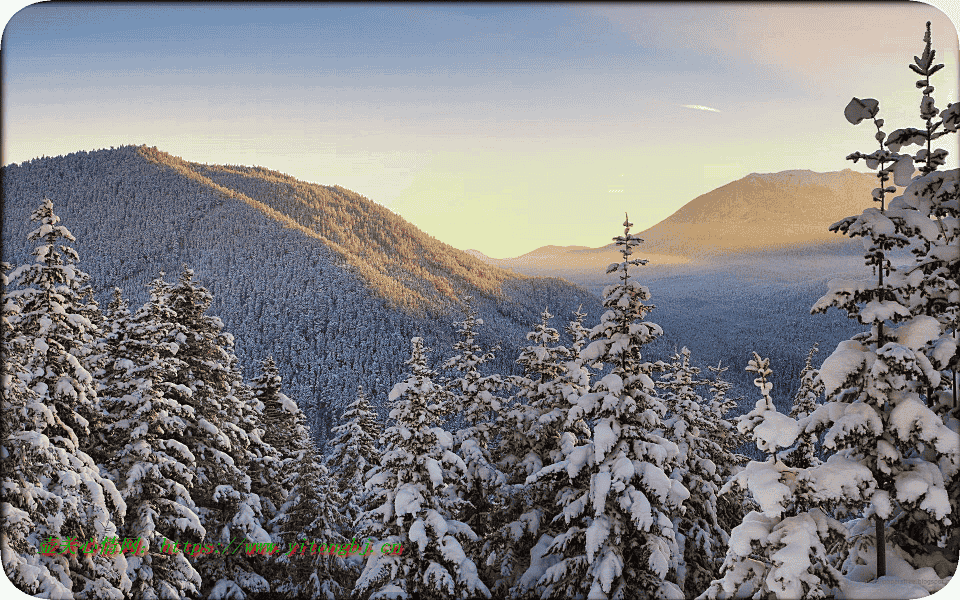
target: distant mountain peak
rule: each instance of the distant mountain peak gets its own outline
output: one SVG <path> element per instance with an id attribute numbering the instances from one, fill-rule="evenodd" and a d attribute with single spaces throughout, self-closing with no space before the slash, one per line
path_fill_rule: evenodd
<path id="1" fill-rule="evenodd" d="M 849 215 L 858 214 L 871 203 L 871 190 L 877 185 L 873 175 L 847 170 L 822 173 L 806 170 L 790 170 L 767 174 L 753 173 L 693 199 L 666 219 L 639 234 L 646 242 L 644 249 L 688 256 L 705 256 L 766 247 L 780 247 L 822 241 L 835 241 L 839 237 L 828 230 L 831 224 Z"/>

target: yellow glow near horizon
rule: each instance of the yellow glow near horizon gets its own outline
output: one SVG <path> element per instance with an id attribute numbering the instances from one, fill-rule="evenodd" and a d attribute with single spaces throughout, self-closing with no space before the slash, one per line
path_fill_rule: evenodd
<path id="1" fill-rule="evenodd" d="M 146 144 L 196 163 L 260 165 L 311 182 L 346 187 L 384 205 L 443 242 L 499 258 L 515 257 L 545 245 L 603 246 L 616 234 L 627 210 L 638 232 L 656 224 L 696 197 L 748 174 L 804 169 L 822 172 L 864 167 L 843 160 L 851 151 L 873 149 L 870 128 L 849 126 L 842 113 L 851 96 L 878 98 L 888 128 L 917 126 L 917 92 L 907 62 L 922 49 L 923 23 L 932 20 L 937 59 L 947 67 L 937 75 L 937 105 L 957 101 L 957 36 L 952 24 L 937 10 L 921 3 L 849 4 L 634 4 L 459 8 L 340 7 L 286 5 L 270 13 L 251 8 L 159 7 L 149 28 L 138 11 L 72 7 L 52 10 L 90 11 L 88 24 L 28 17 L 40 8 L 22 10 L 4 36 L 3 160 L 7 163 L 126 144 Z M 494 44 L 483 35 L 493 23 L 504 35 Z M 384 30 L 357 26 L 377 18 Z M 351 38 L 329 23 L 353 26 Z M 257 41 L 238 45 L 238 31 Z M 209 37 L 186 36 L 183 27 Z M 225 24 L 209 26 L 213 14 Z"/>

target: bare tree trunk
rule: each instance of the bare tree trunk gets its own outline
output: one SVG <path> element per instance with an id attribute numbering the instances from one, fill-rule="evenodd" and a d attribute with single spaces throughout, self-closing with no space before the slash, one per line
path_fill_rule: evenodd
<path id="1" fill-rule="evenodd" d="M 877 515 L 874 515 L 876 538 L 876 563 L 877 579 L 886 575 L 885 546 L 885 525 L 884 520 Z"/>

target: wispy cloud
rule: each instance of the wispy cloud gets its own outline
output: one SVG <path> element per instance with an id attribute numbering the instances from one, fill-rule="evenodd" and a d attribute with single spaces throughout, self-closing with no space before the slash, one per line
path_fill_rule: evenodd
<path id="1" fill-rule="evenodd" d="M 715 112 L 719 113 L 721 111 L 717 109 L 705 106 L 699 105 L 680 105 L 681 107 L 691 109 Z"/>

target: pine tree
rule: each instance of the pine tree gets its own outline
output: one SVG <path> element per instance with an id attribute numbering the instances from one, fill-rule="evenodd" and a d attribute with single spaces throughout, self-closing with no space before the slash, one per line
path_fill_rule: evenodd
<path id="1" fill-rule="evenodd" d="M 382 435 L 382 426 L 364 394 L 362 386 L 358 386 L 356 400 L 348 406 L 341 418 L 341 424 L 331 430 L 335 437 L 327 442 L 331 450 L 325 461 L 338 488 L 344 494 L 344 504 L 342 509 L 346 517 L 346 522 L 352 525 L 360 513 L 366 471 L 380 464 L 379 440 Z"/>
<path id="2" fill-rule="evenodd" d="M 106 338 L 105 375 L 101 385 L 107 419 L 104 430 L 108 458 L 103 468 L 116 483 L 127 506 L 126 518 L 121 530 L 126 538 L 141 540 L 141 553 L 128 558 L 128 576 L 132 583 L 131 593 L 138 598 L 188 598 L 200 591 L 201 577 L 182 552 L 164 552 L 167 540 L 199 542 L 206 536 L 191 495 L 197 466 L 195 459 L 185 443 L 188 432 L 196 422 L 184 389 L 171 382 L 184 363 L 177 358 L 178 345 L 168 341 L 177 315 L 165 304 L 166 283 L 158 279 L 151 283 L 151 299 L 131 318 L 126 302 L 117 289 L 107 313 L 110 332 Z"/>
<path id="3" fill-rule="evenodd" d="M 879 205 L 834 224 L 830 229 L 864 240 L 865 264 L 873 270 L 874 279 L 855 281 L 833 280 L 827 293 L 812 309 L 819 313 L 834 305 L 871 329 L 843 342 L 820 368 L 827 401 L 811 415 L 806 431 L 825 433 L 824 446 L 836 456 L 843 456 L 869 470 L 875 483 L 862 497 L 862 517 L 873 520 L 874 536 L 862 536 L 850 553 L 846 572 L 864 571 L 858 563 L 873 563 L 877 579 L 886 574 L 886 556 L 899 547 L 914 557 L 928 553 L 929 545 L 942 546 L 953 513 L 957 517 L 957 503 L 951 504 L 945 482 L 955 480 L 960 466 L 960 438 L 929 405 L 935 404 L 936 391 L 942 387 L 942 370 L 956 365 L 956 347 L 946 329 L 956 328 L 956 309 L 947 298 L 957 297 L 956 208 L 957 171 L 937 173 L 947 151 L 932 148 L 932 140 L 956 131 L 960 122 L 960 104 L 949 105 L 938 120 L 929 78 L 943 66 L 935 64 L 928 23 L 924 51 L 910 68 L 925 78 L 917 84 L 922 90 L 921 117 L 926 123 L 924 129 L 900 129 L 886 136 L 876 99 L 852 99 L 844 114 L 853 125 L 870 118 L 876 127 L 879 149 L 868 155 L 857 151 L 847 157 L 855 162 L 863 158 L 870 169 L 877 169 L 879 185 L 872 196 Z M 914 265 L 894 265 L 890 258 L 893 250 L 909 247 L 916 258 Z M 915 143 L 927 145 L 915 155 L 899 154 L 900 147 Z M 894 530 L 888 548 L 887 523 L 895 517 L 901 524 Z M 904 194 L 889 201 L 888 195 L 905 186 Z M 911 180 L 917 163 L 922 173 Z"/>
<path id="4" fill-rule="evenodd" d="M 465 490 L 463 496 L 471 505 L 466 523 L 481 539 L 492 529 L 498 508 L 492 501 L 494 491 L 502 487 L 507 477 L 494 464 L 491 449 L 495 434 L 495 424 L 501 409 L 502 399 L 495 395 L 507 385 L 498 374 L 481 376 L 480 367 L 494 360 L 496 348 L 486 352 L 475 342 L 476 328 L 483 324 L 472 304 L 472 297 L 466 296 L 465 301 L 467 313 L 463 321 L 457 322 L 459 338 L 452 347 L 456 353 L 443 364 L 443 368 L 460 375 L 450 378 L 445 387 L 452 416 L 459 417 L 460 426 L 454 435 L 455 451 L 464 461 L 467 467 L 466 479 L 461 484 Z"/>
<path id="5" fill-rule="evenodd" d="M 844 541 L 846 534 L 845 526 L 828 513 L 849 508 L 872 483 L 869 471 L 841 459 L 810 468 L 798 468 L 787 464 L 780 458 L 792 455 L 791 449 L 803 430 L 801 425 L 791 417 L 778 412 L 771 395 L 773 386 L 769 361 L 755 353 L 746 370 L 758 374 L 754 382 L 762 395 L 753 410 L 740 418 L 738 427 L 743 434 L 751 436 L 758 449 L 767 455 L 766 461 L 752 461 L 721 488 L 720 493 L 725 494 L 736 488 L 748 491 L 756 502 L 759 510 L 751 510 L 731 533 L 721 577 L 712 581 L 700 599 L 735 598 L 832 598 L 840 588 L 842 576 L 827 558 L 834 548 Z"/>
<path id="6" fill-rule="evenodd" d="M 36 262 L 19 267 L 10 275 L 22 288 L 10 290 L 4 266 L 3 331 L 3 438 L 0 442 L 0 465 L 3 475 L 3 501 L 0 505 L 0 551 L 5 569 L 13 582 L 25 592 L 53 597 L 120 598 L 130 590 L 126 557 L 121 553 L 103 553 L 101 544 L 118 537 L 117 523 L 123 519 L 126 507 L 114 484 L 102 476 L 92 458 L 84 451 L 74 426 L 85 435 L 88 421 L 76 411 L 91 408 L 96 394 L 91 374 L 79 363 L 94 328 L 87 317 L 80 315 L 79 288 L 88 277 L 76 267 L 77 253 L 59 240 L 75 241 L 53 210 L 52 202 L 46 198 L 31 218 L 41 224 L 29 237 L 41 243 L 34 252 Z"/>
<path id="7" fill-rule="evenodd" d="M 567 527 L 548 546 L 546 558 L 559 560 L 547 569 L 536 585 L 543 598 L 591 597 L 595 598 L 682 597 L 671 562 L 678 552 L 672 518 L 689 494 L 680 481 L 667 476 L 677 467 L 678 446 L 655 432 L 661 430 L 665 407 L 655 395 L 651 364 L 642 362 L 641 347 L 662 333 L 658 325 L 642 320 L 653 307 L 642 303 L 650 297 L 648 289 L 631 280 L 629 266 L 645 264 L 644 260 L 630 259 L 634 247 L 643 241 L 629 231 L 632 224 L 626 219 L 624 234 L 613 239 L 620 248 L 623 260 L 608 267 L 607 272 L 620 272 L 620 282 L 605 288 L 603 304 L 607 310 L 590 333 L 592 342 L 580 354 L 585 363 L 602 362 L 612 364 L 612 371 L 593 385 L 591 392 L 579 397 L 567 416 L 568 423 L 581 418 L 593 425 L 591 439 L 577 446 L 572 435 L 565 432 L 561 443 L 564 459 L 542 469 L 528 481 L 552 480 L 558 491 L 555 499 L 562 509 L 555 521 Z"/>
<path id="8" fill-rule="evenodd" d="M 296 404 L 281 392 L 282 379 L 272 356 L 261 362 L 261 375 L 254 379 L 244 402 L 244 429 L 250 442 L 251 461 L 248 471 L 251 481 L 251 491 L 259 495 L 265 519 L 270 520 L 275 517 L 279 508 L 284 502 L 289 489 L 277 483 L 288 480 L 297 460 L 301 459 L 305 450 L 302 434 L 298 429 L 304 426 L 305 419 Z M 241 387 L 239 394 L 246 394 Z"/>
<path id="9" fill-rule="evenodd" d="M 819 377 L 819 370 L 812 366 L 813 355 L 818 351 L 818 344 L 815 344 L 809 351 L 805 361 L 805 365 L 800 374 L 800 385 L 794 399 L 793 406 L 789 415 L 792 419 L 801 419 L 813 413 L 819 405 L 819 399 L 823 392 L 823 384 Z M 794 449 L 789 455 L 784 457 L 784 461 L 792 467 L 804 468 L 812 466 L 818 463 L 817 452 L 818 437 L 814 431 L 801 433 Z"/>
<path id="10" fill-rule="evenodd" d="M 353 544 L 340 533 L 348 523 L 340 509 L 344 502 L 335 480 L 330 476 L 317 451 L 310 440 L 305 427 L 300 427 L 298 437 L 298 445 L 304 447 L 300 457 L 292 466 L 289 483 L 292 487 L 271 526 L 277 534 L 277 539 L 285 541 L 287 545 L 274 559 L 280 572 L 271 574 L 272 592 L 291 598 L 322 598 L 326 600 L 335 600 L 346 597 L 355 573 L 347 562 L 345 548 Z"/>
<path id="11" fill-rule="evenodd" d="M 589 427 L 580 419 L 567 426 L 568 412 L 574 400 L 589 389 L 589 376 L 581 361 L 564 346 L 558 344 L 559 332 L 548 325 L 552 316 L 546 308 L 541 315 L 541 322 L 526 337 L 532 344 L 522 349 L 517 361 L 524 369 L 523 374 L 509 379 L 517 389 L 513 402 L 498 419 L 501 441 L 497 450 L 497 464 L 507 477 L 507 484 L 498 490 L 502 507 L 498 514 L 499 528 L 487 535 L 482 552 L 487 558 L 485 564 L 497 592 L 515 597 L 531 593 L 542 572 L 541 551 L 552 539 L 551 523 L 560 510 L 555 501 L 555 489 L 551 482 L 527 482 L 528 477 L 537 473 L 545 466 L 562 460 L 561 438 L 566 431 L 575 436 L 589 437 Z M 582 346 L 586 332 L 581 330 L 584 313 L 575 313 L 575 320 L 570 324 L 578 351 Z"/>
<path id="12" fill-rule="evenodd" d="M 548 323 L 553 316 L 545 308 L 540 317 L 540 323 L 525 337 L 533 344 L 522 349 L 516 362 L 523 367 L 523 374 L 511 377 L 510 382 L 517 390 L 513 397 L 514 401 L 498 418 L 500 441 L 496 457 L 498 468 L 506 477 L 506 484 L 497 489 L 500 526 L 487 534 L 481 554 L 487 557 L 485 567 L 497 593 L 517 598 L 530 592 L 540 574 L 536 569 L 539 565 L 530 555 L 532 548 L 537 547 L 558 510 L 553 497 L 553 487 L 546 482 L 527 483 L 527 478 L 546 466 L 562 459 L 560 438 L 566 427 L 566 419 L 570 404 L 558 388 L 564 373 L 564 362 L 570 358 L 570 350 L 557 344 L 561 335 Z M 533 561 L 534 571 L 530 570 Z"/>
<path id="13" fill-rule="evenodd" d="M 411 356 L 407 363 L 411 371 L 406 379 L 394 386 L 390 394 L 392 424 L 384 433 L 386 444 L 379 467 L 370 471 L 365 486 L 369 492 L 368 505 L 373 507 L 361 516 L 363 539 L 371 538 L 395 551 L 370 555 L 353 591 L 354 596 L 363 600 L 373 597 L 416 598 L 490 598 L 490 592 L 479 578 L 475 562 L 464 552 L 464 543 L 478 539 L 469 526 L 454 517 L 465 509 L 466 502 L 449 493 L 453 488 L 447 483 L 465 475 L 467 467 L 453 451 L 453 436 L 438 426 L 445 410 L 443 389 L 432 381 L 436 374 L 427 367 L 422 338 L 414 337 Z"/>
<path id="14" fill-rule="evenodd" d="M 726 394 L 732 388 L 732 384 L 721 377 L 729 369 L 719 363 L 716 367 L 708 365 L 708 370 L 713 374 L 714 378 L 710 386 L 711 399 L 707 407 L 708 414 L 712 416 L 714 428 L 710 431 L 712 439 L 719 445 L 726 460 L 718 463 L 721 480 L 725 482 L 749 460 L 737 451 L 747 440 L 739 431 L 735 423 L 728 419 L 727 415 L 733 408 L 742 405 L 743 398 L 728 398 Z M 743 517 L 754 507 L 749 497 L 745 496 L 742 489 L 737 488 L 717 496 L 717 519 L 722 529 L 728 533 L 743 521 Z"/>
<path id="15" fill-rule="evenodd" d="M 918 165 L 919 174 L 910 181 L 902 195 L 891 200 L 887 214 L 903 227 L 903 233 L 911 238 L 912 263 L 903 268 L 903 281 L 899 283 L 901 300 L 913 318 L 911 324 L 900 328 L 904 336 L 916 336 L 918 331 L 924 331 L 914 345 L 921 345 L 931 367 L 940 372 L 940 385 L 931 377 L 924 392 L 927 404 L 956 432 L 960 425 L 956 421 L 960 416 L 960 393 L 958 389 L 958 371 L 960 367 L 960 343 L 957 331 L 960 324 L 960 181 L 960 170 L 940 171 L 949 152 L 932 147 L 935 140 L 960 130 L 960 103 L 949 104 L 942 112 L 936 107 L 930 78 L 944 66 L 935 62 L 936 52 L 933 47 L 929 22 L 924 38 L 924 52 L 908 67 L 923 78 L 916 83 L 922 91 L 920 117 L 924 122 L 923 127 L 899 129 L 891 133 L 886 141 L 886 147 L 894 153 L 914 143 L 922 147 L 914 156 L 904 155 L 900 160 Z M 922 512 L 912 508 L 899 520 L 898 531 L 911 541 L 903 546 L 913 556 L 922 552 L 921 546 L 944 545 L 938 540 L 945 532 L 949 539 L 946 544 L 946 556 L 955 557 L 960 553 L 960 530 L 955 526 L 960 520 L 960 477 L 944 475 L 951 503 L 950 528 L 930 524 Z M 940 332 L 936 335 L 932 318 L 936 320 Z"/>
<path id="16" fill-rule="evenodd" d="M 713 414 L 708 403 L 697 393 L 696 388 L 711 383 L 699 377 L 700 369 L 690 364 L 690 351 L 685 347 L 673 356 L 658 386 L 664 390 L 663 399 L 668 411 L 663 423 L 666 437 L 677 442 L 679 448 L 678 467 L 680 480 L 690 493 L 683 512 L 673 518 L 679 546 L 680 568 L 678 572 L 679 584 L 688 598 L 701 594 L 718 574 L 729 536 L 720 522 L 718 492 L 730 474 L 732 463 L 730 456 L 721 443 L 726 434 L 728 422 L 720 415 Z"/>
<path id="17" fill-rule="evenodd" d="M 35 262 L 21 266 L 10 274 L 10 279 L 20 288 L 9 292 L 12 299 L 20 305 L 19 313 L 11 316 L 11 325 L 18 335 L 23 335 L 33 342 L 23 357 L 23 367 L 32 374 L 34 387 L 42 383 L 45 389 L 38 391 L 45 403 L 58 413 L 59 417 L 85 449 L 89 420 L 95 412 L 96 391 L 92 376 L 80 361 L 90 352 L 90 344 L 97 333 L 95 326 L 83 313 L 89 310 L 89 304 L 83 301 L 81 290 L 90 277 L 76 266 L 79 257 L 74 249 L 60 241 L 76 241 L 65 226 L 59 225 L 60 219 L 53 211 L 52 202 L 45 197 L 42 204 L 30 217 L 41 226 L 29 234 L 29 239 L 40 243 L 34 251 Z"/>
<path id="18" fill-rule="evenodd" d="M 244 426 L 245 402 L 236 396 L 242 380 L 233 351 L 233 336 L 225 332 L 220 319 L 206 314 L 212 301 L 210 293 L 194 281 L 192 269 L 185 268 L 177 283 L 167 290 L 166 302 L 176 315 L 176 330 L 168 341 L 178 344 L 177 356 L 185 365 L 176 372 L 173 383 L 181 386 L 196 415 L 196 425 L 189 431 L 185 442 L 197 461 L 197 473 L 192 495 L 209 542 L 227 547 L 247 542 L 268 543 L 272 540 L 261 524 L 266 523 L 258 496 L 251 492 L 251 481 L 245 470 L 255 458 L 250 451 L 250 441 Z M 251 594 L 261 594 L 269 591 L 268 580 L 260 573 L 269 571 L 266 560 L 241 553 L 226 552 L 195 557 L 193 563 L 203 579 L 202 593 L 213 600 L 220 598 L 244 598 Z"/>
<path id="19" fill-rule="evenodd" d="M 566 364 L 572 357 L 570 350 L 559 343 L 559 332 L 548 324 L 553 315 L 546 309 L 541 314 L 541 322 L 526 337 L 532 344 L 522 349 L 516 362 L 523 367 L 523 374 L 511 377 L 510 381 L 517 390 L 514 396 L 515 403 L 505 411 L 500 427 L 502 438 L 499 450 L 498 466 L 505 472 L 510 473 L 513 483 L 520 483 L 543 467 L 560 459 L 559 438 L 565 427 L 566 413 L 570 406 L 560 387 L 567 373 Z M 585 385 L 580 391 L 586 391 Z"/>

